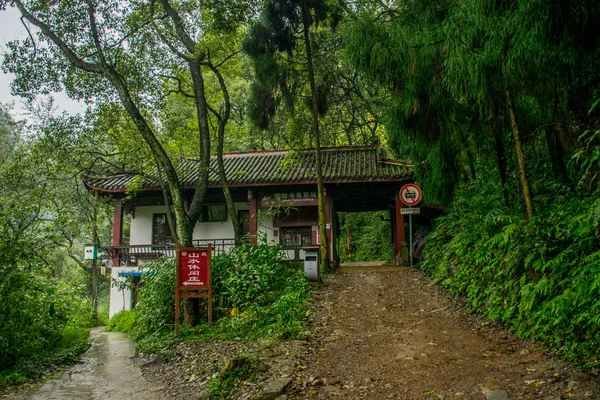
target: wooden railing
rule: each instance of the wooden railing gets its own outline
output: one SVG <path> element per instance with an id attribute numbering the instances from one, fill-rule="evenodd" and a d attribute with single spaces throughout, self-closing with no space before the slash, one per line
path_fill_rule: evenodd
<path id="1" fill-rule="evenodd" d="M 175 257 L 175 246 L 171 244 L 156 244 L 152 245 L 131 245 L 109 246 L 103 246 L 102 248 L 112 259 L 113 266 L 135 266 L 140 265 L 148 261 L 164 256 L 171 257 Z M 204 247 L 212 243 L 213 252 L 213 256 L 220 253 L 228 251 L 235 246 L 235 239 L 202 239 L 193 241 L 194 247 Z"/>

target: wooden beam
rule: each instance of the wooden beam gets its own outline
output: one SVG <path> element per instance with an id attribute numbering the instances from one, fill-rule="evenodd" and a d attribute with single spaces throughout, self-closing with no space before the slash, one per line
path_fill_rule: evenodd
<path id="1" fill-rule="evenodd" d="M 394 195 L 395 202 L 394 219 L 393 223 L 395 232 L 394 239 L 394 260 L 396 263 L 400 263 L 402 259 L 402 247 L 405 241 L 404 217 L 401 213 L 401 208 L 403 208 L 403 204 L 400 199 L 399 192 L 400 191 L 396 191 Z"/>
<path id="2" fill-rule="evenodd" d="M 112 245 L 117 246 L 122 245 L 122 232 L 123 220 L 122 199 L 114 199 L 114 207 L 113 228 L 112 241 Z"/>
<path id="3" fill-rule="evenodd" d="M 122 245 L 123 216 L 122 199 L 118 198 L 115 198 L 114 201 L 113 225 L 112 242 L 112 246 L 118 246 Z M 113 266 L 118 266 L 119 264 L 118 255 L 116 249 L 113 252 Z"/>

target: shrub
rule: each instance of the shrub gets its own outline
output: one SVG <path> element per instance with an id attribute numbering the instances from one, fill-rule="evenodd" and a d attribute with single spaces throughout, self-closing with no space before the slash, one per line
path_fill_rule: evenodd
<path id="1" fill-rule="evenodd" d="M 45 366 L 70 362 L 89 347 L 89 331 L 78 324 L 75 316 L 71 315 L 73 300 L 67 294 L 74 293 L 66 288 L 62 288 L 55 282 L 41 275 L 18 267 L 11 270 L 7 270 L 0 284 L 0 349 L 0 387 L 22 383 L 30 378 L 40 376 Z"/>
<path id="2" fill-rule="evenodd" d="M 89 346 L 89 331 L 79 324 L 78 316 L 71 313 L 80 309 L 78 305 L 80 299 L 70 297 L 78 294 L 76 290 L 62 285 L 31 270 L 16 268 L 5 270 L 4 279 L 0 281 L 0 351 L 0 388 L 9 384 L 18 384 L 29 378 L 39 376 L 46 365 L 61 364 L 72 361 Z"/>
<path id="3" fill-rule="evenodd" d="M 214 328 L 209 330 L 205 322 L 198 327 L 182 330 L 182 335 L 206 337 L 232 338 L 236 337 L 255 338 L 268 335 L 285 338 L 295 336 L 301 328 L 306 312 L 305 303 L 309 296 L 310 285 L 300 270 L 292 268 L 285 263 L 281 247 L 267 244 L 264 237 L 258 246 L 243 246 L 232 249 L 230 253 L 217 255 L 212 261 L 212 270 L 214 301 Z M 148 273 L 144 274 L 142 280 L 144 287 L 139 294 L 139 304 L 135 314 L 135 324 L 132 333 L 143 352 L 152 351 L 168 345 L 171 341 L 174 328 L 174 309 L 173 290 L 175 282 L 175 269 L 174 260 L 165 258 L 146 265 Z"/>
<path id="4" fill-rule="evenodd" d="M 142 289 L 138 292 L 138 300 L 136 325 L 136 335 L 146 335 L 150 333 L 156 333 L 169 332 L 174 329 L 174 301 L 173 297 L 175 282 L 175 260 L 171 258 L 161 258 L 145 265 L 146 273 L 142 275 L 141 282 Z"/>
<path id="5" fill-rule="evenodd" d="M 268 335 L 284 338 L 293 337 L 298 333 L 306 313 L 305 303 L 309 296 L 309 284 L 301 269 L 291 268 L 284 260 L 281 246 L 269 245 L 264 237 L 257 246 L 243 246 L 234 249 L 228 254 L 221 254 L 213 259 L 213 279 L 215 294 L 215 304 L 221 318 L 217 325 L 220 330 L 234 336 L 257 337 Z"/>
<path id="6" fill-rule="evenodd" d="M 104 331 L 113 332 L 121 332 L 128 333 L 132 332 L 136 324 L 136 312 L 133 310 L 122 310 L 111 317 L 106 326 Z"/>

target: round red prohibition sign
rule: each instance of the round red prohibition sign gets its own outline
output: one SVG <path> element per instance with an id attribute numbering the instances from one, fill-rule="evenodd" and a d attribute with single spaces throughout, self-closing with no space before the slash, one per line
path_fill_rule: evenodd
<path id="1" fill-rule="evenodd" d="M 421 201 L 422 195 L 420 188 L 414 184 L 406 184 L 401 188 L 399 193 L 401 202 L 408 206 L 412 206 L 416 205 Z"/>

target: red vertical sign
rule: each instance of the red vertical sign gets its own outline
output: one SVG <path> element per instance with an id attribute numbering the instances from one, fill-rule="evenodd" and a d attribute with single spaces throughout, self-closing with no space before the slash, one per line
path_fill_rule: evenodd
<path id="1" fill-rule="evenodd" d="M 183 286 L 190 289 L 205 288 L 210 285 L 209 278 L 209 256 L 207 250 L 183 249 L 178 253 L 179 257 L 178 263 L 179 269 L 179 279 L 178 286 Z"/>
<path id="2" fill-rule="evenodd" d="M 176 254 L 176 275 L 175 300 L 175 330 L 177 331 L 179 327 L 180 311 L 180 300 L 187 298 L 206 298 L 208 303 L 208 324 L 212 327 L 212 294 L 211 267 L 212 245 L 209 244 L 208 247 L 199 247 L 181 248 L 177 245 Z"/>

